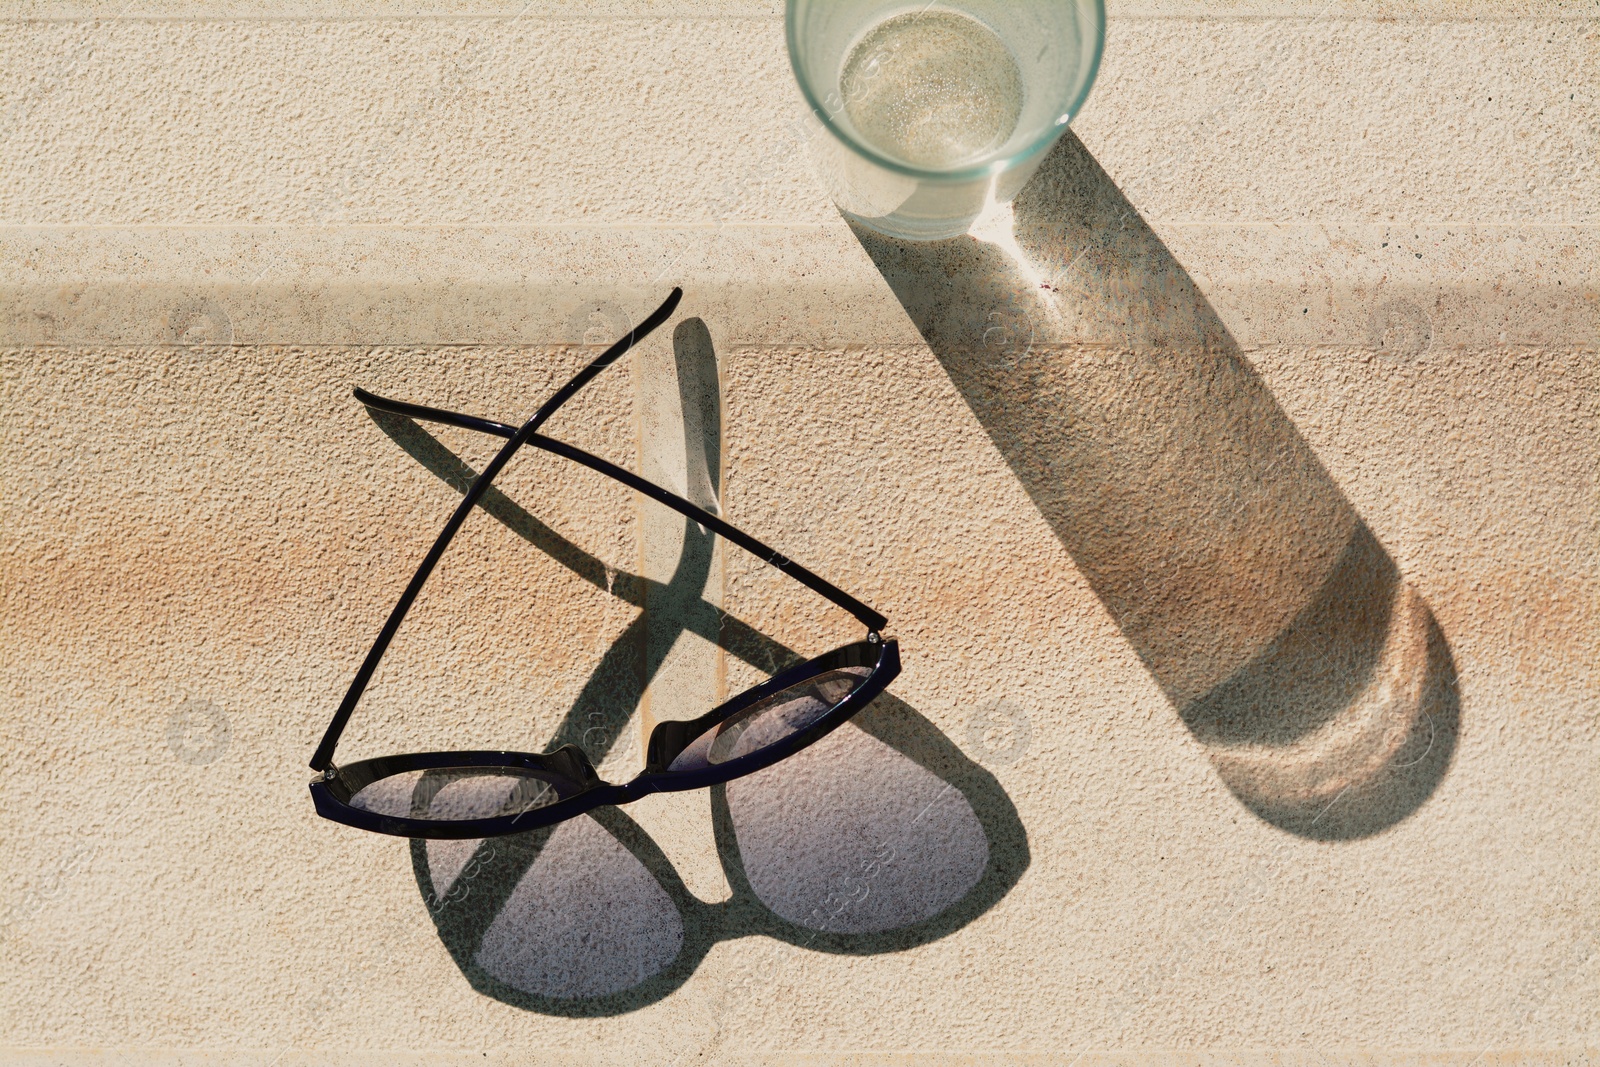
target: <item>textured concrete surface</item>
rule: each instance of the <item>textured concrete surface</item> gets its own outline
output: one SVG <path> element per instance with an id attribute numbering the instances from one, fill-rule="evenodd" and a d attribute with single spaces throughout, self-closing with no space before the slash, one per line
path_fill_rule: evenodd
<path id="1" fill-rule="evenodd" d="M 501 1062 L 978 1063 L 1467 1067 L 1594 1064 L 1600 1039 L 1598 638 L 1600 8 L 1590 2 L 1113 3 L 1105 70 L 1086 111 L 1011 212 L 956 243 L 906 247 L 849 230 L 822 196 L 788 124 L 795 106 L 774 3 L 286 4 L 185 0 L 158 10 L 90 0 L 0 11 L 0 648 L 5 749 L 2 1046 L 15 1063 Z M 560 414 L 551 432 L 686 492 L 887 613 L 906 664 L 889 696 L 811 753 L 722 791 L 649 800 L 538 836 L 422 847 L 317 821 L 305 793 L 308 754 L 397 591 L 493 441 L 362 412 L 350 386 L 511 420 L 676 284 L 687 290 L 678 318 Z M 680 519 L 573 465 L 532 453 L 513 463 L 436 573 L 352 723 L 340 759 L 430 747 L 583 745 L 616 778 L 637 767 L 644 724 L 691 715 L 784 662 L 858 637 L 850 619 Z"/>

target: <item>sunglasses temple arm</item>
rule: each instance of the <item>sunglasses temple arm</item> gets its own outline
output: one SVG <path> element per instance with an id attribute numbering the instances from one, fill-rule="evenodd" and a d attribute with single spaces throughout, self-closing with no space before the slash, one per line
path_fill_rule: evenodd
<path id="1" fill-rule="evenodd" d="M 885 617 L 820 577 L 718 517 L 630 472 L 562 441 L 536 434 L 529 442 L 535 446 L 572 460 L 614 479 L 674 510 L 713 531 L 791 577 L 852 615 L 873 632 L 881 631 L 888 623 Z"/>
<path id="2" fill-rule="evenodd" d="M 637 342 L 670 318 L 682 298 L 682 289 L 676 286 L 661 305 L 637 326 L 580 371 L 541 406 L 530 422 L 535 431 L 562 406 L 603 370 L 615 362 Z"/>
<path id="3" fill-rule="evenodd" d="M 479 417 L 397 400 L 379 396 L 359 387 L 354 387 L 353 396 L 365 406 L 372 409 L 424 421 L 430 421 L 474 430 L 488 434 L 508 438 L 514 436 L 518 428 L 510 425 Z"/>
<path id="4" fill-rule="evenodd" d="M 537 411 L 508 441 L 475 479 L 398 600 L 345 695 L 311 761 L 313 770 L 325 771 L 333 767 L 333 753 L 343 729 L 404 618 L 453 537 L 499 473 L 515 453 L 562 404 L 641 339 L 668 319 L 682 297 L 681 289 L 676 288 L 656 311 L 582 370 Z"/>
<path id="5" fill-rule="evenodd" d="M 796 580 L 852 615 L 874 632 L 882 630 L 887 624 L 885 617 L 804 567 L 709 512 L 629 471 L 564 442 L 536 433 L 529 438 L 528 444 L 567 458 L 626 485 L 710 529 Z M 358 388 L 355 397 L 368 407 L 417 419 L 452 425 L 509 438 L 518 432 L 514 427 L 482 418 L 384 398 Z"/>

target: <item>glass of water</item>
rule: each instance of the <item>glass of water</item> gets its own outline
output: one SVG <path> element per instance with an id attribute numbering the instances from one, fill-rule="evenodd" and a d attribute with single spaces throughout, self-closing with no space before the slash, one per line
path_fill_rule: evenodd
<path id="1" fill-rule="evenodd" d="M 956 0 L 906 4 L 903 0 L 787 0 L 786 31 L 791 66 L 814 119 L 807 126 L 814 163 L 844 214 L 881 233 L 900 238 L 929 240 L 961 235 L 984 210 L 1012 199 L 1086 98 L 1102 56 L 1105 23 L 1104 0 Z"/>

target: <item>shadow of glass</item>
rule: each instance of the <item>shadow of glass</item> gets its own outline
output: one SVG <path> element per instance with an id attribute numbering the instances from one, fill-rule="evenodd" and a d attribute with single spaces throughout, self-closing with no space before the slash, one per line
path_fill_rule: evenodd
<path id="1" fill-rule="evenodd" d="M 1188 274 L 1069 130 L 1012 206 L 967 237 L 919 245 L 852 228 L 966 402 L 1235 795 L 1265 820 L 1306 838 L 1343 839 L 1376 834 L 1409 815 L 1430 796 L 1448 768 L 1458 732 L 1459 701 L 1450 649 L 1432 616 L 1284 413 Z"/>
<path id="2" fill-rule="evenodd" d="M 863 954 L 898 950 L 945 936 L 987 911 L 1015 885 L 1029 863 L 1027 838 L 1014 806 L 997 781 L 912 708 L 886 692 L 839 730 L 797 756 L 711 792 L 717 846 L 733 896 L 713 905 L 694 897 L 655 842 L 619 808 L 603 809 L 551 828 L 490 840 L 410 842 L 414 876 L 444 945 L 474 988 L 506 1003 L 547 1014 L 589 1017 L 625 1013 L 659 1000 L 684 984 L 716 942 L 758 934 L 827 952 Z M 769 675 L 803 660 L 800 654 L 711 605 L 704 597 L 714 538 L 686 519 L 678 562 L 666 583 L 611 569 L 494 489 L 481 506 L 518 535 L 587 581 L 644 610 L 611 645 L 547 745 L 578 744 L 599 767 L 620 737 L 678 632 L 692 632 Z M 682 367 L 710 354 L 709 335 L 691 319 L 675 336 L 683 384 L 686 440 L 692 450 L 720 420 L 704 398 L 716 379 Z M 369 411 L 379 428 L 424 467 L 461 492 L 476 475 L 470 467 L 412 419 Z M 718 485 L 708 461 L 699 490 L 714 501 Z"/>

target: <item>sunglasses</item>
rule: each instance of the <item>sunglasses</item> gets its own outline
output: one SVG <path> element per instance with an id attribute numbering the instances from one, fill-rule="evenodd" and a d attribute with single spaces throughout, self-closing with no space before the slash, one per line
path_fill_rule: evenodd
<path id="1" fill-rule="evenodd" d="M 728 782 L 769 766 L 818 741 L 862 709 L 900 673 L 897 641 L 880 636 L 887 619 L 864 604 L 758 540 L 677 495 L 567 443 L 537 433 L 540 426 L 598 374 L 671 317 L 683 294 L 675 288 L 660 307 L 562 386 L 521 427 L 384 398 L 357 388 L 354 396 L 370 409 L 492 434 L 509 440 L 474 480 L 396 603 L 340 704 L 309 765 L 322 774 L 309 785 L 317 813 L 325 818 L 368 831 L 421 839 L 475 839 L 517 833 L 562 822 L 602 806 L 624 804 L 652 793 L 696 789 Z M 446 548 L 498 474 L 524 444 L 562 456 L 609 477 L 691 519 L 791 577 L 855 617 L 869 629 L 866 638 L 794 666 L 693 720 L 658 723 L 648 740 L 645 769 L 625 785 L 602 781 L 585 751 L 571 744 L 540 754 L 500 751 L 402 753 L 335 766 L 336 745 L 393 637 Z"/>

